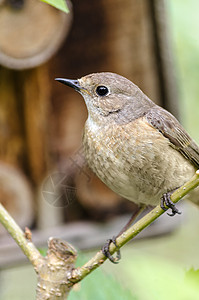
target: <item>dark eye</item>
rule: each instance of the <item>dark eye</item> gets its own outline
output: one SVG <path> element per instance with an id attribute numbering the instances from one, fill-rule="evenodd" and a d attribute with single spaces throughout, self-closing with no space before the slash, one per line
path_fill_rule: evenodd
<path id="1" fill-rule="evenodd" d="M 105 86 L 98 86 L 96 89 L 96 93 L 100 96 L 106 96 L 109 92 L 108 88 Z"/>

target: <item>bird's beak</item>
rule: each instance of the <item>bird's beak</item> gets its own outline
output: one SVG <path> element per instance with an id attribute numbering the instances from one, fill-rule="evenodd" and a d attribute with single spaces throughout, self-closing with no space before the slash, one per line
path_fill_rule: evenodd
<path id="1" fill-rule="evenodd" d="M 73 88 L 78 91 L 81 91 L 83 88 L 84 90 L 84 88 L 80 86 L 80 84 L 78 80 L 74 80 L 61 78 L 55 78 L 55 80 L 68 86 Z"/>

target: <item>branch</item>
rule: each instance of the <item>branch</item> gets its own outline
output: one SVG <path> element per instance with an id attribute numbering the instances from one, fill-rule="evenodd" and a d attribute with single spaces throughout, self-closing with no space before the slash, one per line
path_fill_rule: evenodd
<path id="1" fill-rule="evenodd" d="M 34 267 L 36 267 L 38 263 L 38 260 L 42 259 L 42 256 L 32 242 L 25 237 L 25 234 L 21 229 L 16 223 L 0 202 L 0 221 L 5 228 L 10 234 L 22 250 Z"/>
<path id="2" fill-rule="evenodd" d="M 70 291 L 73 286 L 69 280 L 68 276 L 74 268 L 74 266 L 77 256 L 76 250 L 68 243 L 59 239 L 50 238 L 48 242 L 48 250 L 47 255 L 44 259 L 42 263 L 37 266 L 38 279 L 37 290 L 37 300 L 53 300 L 57 299 L 62 300 L 66 299 Z"/>
<path id="3" fill-rule="evenodd" d="M 48 251 L 46 257 L 43 257 L 34 245 L 30 240 L 31 236 L 30 230 L 26 229 L 25 234 L 5 209 L 0 202 L 0 221 L 10 234 L 22 250 L 32 264 L 38 276 L 37 291 L 37 300 L 53 299 L 66 299 L 69 292 L 73 285 L 68 279 L 67 281 L 68 273 L 70 274 L 72 269 L 74 269 L 74 265 L 77 256 L 76 251 L 71 245 L 64 241 L 57 239 L 50 238 L 48 242 Z"/>
<path id="4" fill-rule="evenodd" d="M 145 228 L 149 225 L 164 213 L 159 204 L 151 211 L 146 215 L 139 220 L 127 230 L 117 237 L 116 241 L 117 247 L 112 243 L 109 248 L 112 255 L 120 248 L 137 235 Z M 70 282 L 76 283 L 80 281 L 103 263 L 107 259 L 100 250 L 93 258 L 81 267 L 74 269 L 71 275 Z M 171 196 L 171 200 L 175 203 L 182 199 L 188 193 L 199 185 L 199 170 L 197 170 L 194 176 L 186 183 L 174 192 Z"/>
<path id="5" fill-rule="evenodd" d="M 15 222 L 0 203 L 0 221 L 8 231 L 30 261 L 33 265 L 38 275 L 37 296 L 37 300 L 52 299 L 66 299 L 73 285 L 79 281 L 80 281 L 103 263 L 104 263 L 107 258 L 103 254 L 101 250 L 89 261 L 86 264 L 79 268 L 74 269 L 74 265 L 76 258 L 76 252 L 74 248 L 66 242 L 56 239 L 49 239 L 47 257 L 42 257 L 37 249 L 30 240 L 31 234 L 27 229 L 26 235 Z M 146 227 L 164 213 L 164 212 L 159 205 L 118 237 L 116 240 L 118 247 L 111 243 L 110 248 L 110 253 L 112 254 L 133 238 Z M 199 170 L 197 170 L 195 175 L 190 180 L 171 195 L 171 200 L 176 203 L 193 189 L 199 185 Z"/>

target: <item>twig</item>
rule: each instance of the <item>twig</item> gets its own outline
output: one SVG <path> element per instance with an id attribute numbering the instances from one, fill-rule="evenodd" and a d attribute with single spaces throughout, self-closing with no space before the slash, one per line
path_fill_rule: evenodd
<path id="1" fill-rule="evenodd" d="M 120 248 L 130 240 L 132 239 L 145 228 L 149 225 L 165 212 L 160 208 L 160 204 L 151 211 L 146 215 L 139 220 L 127 230 L 116 239 L 117 248 L 112 242 L 109 249 L 111 254 L 115 253 L 119 247 Z M 107 259 L 100 250 L 94 257 L 81 267 L 73 270 L 70 280 L 74 283 L 81 281 L 85 277 L 102 264 Z M 197 170 L 195 175 L 186 183 L 181 187 L 174 192 L 171 196 L 171 200 L 176 203 L 184 197 L 188 193 L 199 185 L 199 170 Z"/>
<path id="2" fill-rule="evenodd" d="M 35 267 L 37 266 L 38 262 L 38 260 L 42 259 L 42 257 L 40 253 L 34 245 L 34 244 L 27 239 L 26 238 L 24 233 L 21 229 L 2 205 L 0 202 L 0 221 L 2 224 L 10 234 L 22 250 L 26 256 L 33 265 Z"/>

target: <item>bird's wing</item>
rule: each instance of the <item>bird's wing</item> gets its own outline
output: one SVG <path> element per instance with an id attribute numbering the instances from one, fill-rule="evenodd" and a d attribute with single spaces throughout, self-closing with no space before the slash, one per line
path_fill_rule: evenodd
<path id="1" fill-rule="evenodd" d="M 149 124 L 161 132 L 164 136 L 170 140 L 172 146 L 174 147 L 183 155 L 193 164 L 198 168 L 199 168 L 199 148 L 197 145 L 187 133 L 183 128 L 181 125 L 174 116 L 167 111 L 160 107 L 156 105 L 146 113 L 145 117 Z"/>

